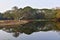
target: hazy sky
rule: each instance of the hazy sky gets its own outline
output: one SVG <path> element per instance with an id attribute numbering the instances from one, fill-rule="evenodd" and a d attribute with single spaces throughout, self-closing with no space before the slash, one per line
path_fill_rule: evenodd
<path id="1" fill-rule="evenodd" d="M 6 10 L 10 9 L 14 6 L 18 6 L 20 8 L 21 7 L 30 6 L 34 8 L 54 8 L 52 7 L 56 8 L 54 7 L 60 7 L 60 0 L 0 0 L 0 12 L 2 12 Z"/>

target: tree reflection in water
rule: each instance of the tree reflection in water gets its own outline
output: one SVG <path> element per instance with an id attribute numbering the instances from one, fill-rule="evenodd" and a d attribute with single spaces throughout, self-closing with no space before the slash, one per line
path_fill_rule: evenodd
<path id="1" fill-rule="evenodd" d="M 26 24 L 21 25 L 17 25 L 14 27 L 9 27 L 11 26 L 7 27 L 1 27 L 0 29 L 1 29 L 6 32 L 11 33 L 12 33 L 14 37 L 18 37 L 20 34 L 24 33 L 28 35 L 32 34 L 33 32 L 44 31 L 57 30 L 59 30 L 59 27 L 56 26 L 56 23 L 52 22 L 41 22 L 37 21 L 39 22 L 30 22 Z"/>

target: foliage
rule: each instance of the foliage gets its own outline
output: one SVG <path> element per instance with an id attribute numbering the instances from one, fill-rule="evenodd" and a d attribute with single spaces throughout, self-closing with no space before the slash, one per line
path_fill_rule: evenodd
<path id="1" fill-rule="evenodd" d="M 56 17 L 56 13 L 58 13 L 57 16 L 58 17 L 59 17 L 58 14 L 59 14 L 58 11 L 53 9 L 35 9 L 31 7 L 27 6 L 23 8 L 19 8 L 16 6 L 14 6 L 11 10 L 7 10 L 7 11 L 3 13 L 3 16 L 1 12 L 0 14 L 2 19 L 3 18 L 12 19 L 16 20 L 25 19 L 25 20 L 28 19 L 26 20 L 31 19 L 41 19 L 46 18 L 48 19 L 51 18 L 49 19 L 54 18 Z M 58 12 L 56 12 L 56 11 L 57 11 Z"/>

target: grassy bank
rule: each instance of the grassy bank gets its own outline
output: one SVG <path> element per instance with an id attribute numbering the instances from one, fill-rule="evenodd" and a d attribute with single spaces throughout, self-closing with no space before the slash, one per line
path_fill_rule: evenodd
<path id="1" fill-rule="evenodd" d="M 0 26 L 3 25 L 1 26 L 8 25 L 18 25 L 28 23 L 28 21 L 24 20 L 0 20 Z"/>
<path id="2" fill-rule="evenodd" d="M 9 25 L 16 25 L 25 24 L 29 22 L 36 21 L 47 21 L 45 22 L 49 21 L 52 22 L 50 21 L 55 21 L 55 19 L 50 19 L 52 20 L 47 19 L 49 20 L 45 19 L 37 19 L 33 20 L 0 20 L 0 26 Z"/>

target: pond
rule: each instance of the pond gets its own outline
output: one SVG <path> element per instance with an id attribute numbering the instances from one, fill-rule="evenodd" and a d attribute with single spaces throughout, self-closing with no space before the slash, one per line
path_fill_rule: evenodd
<path id="1" fill-rule="evenodd" d="M 30 22 L 26 24 L 20 25 L 15 25 L 18 27 L 9 27 L 11 26 L 4 27 L 0 27 L 0 40 L 60 40 L 60 26 L 58 22 L 41 22 L 37 21 L 39 22 Z"/>

